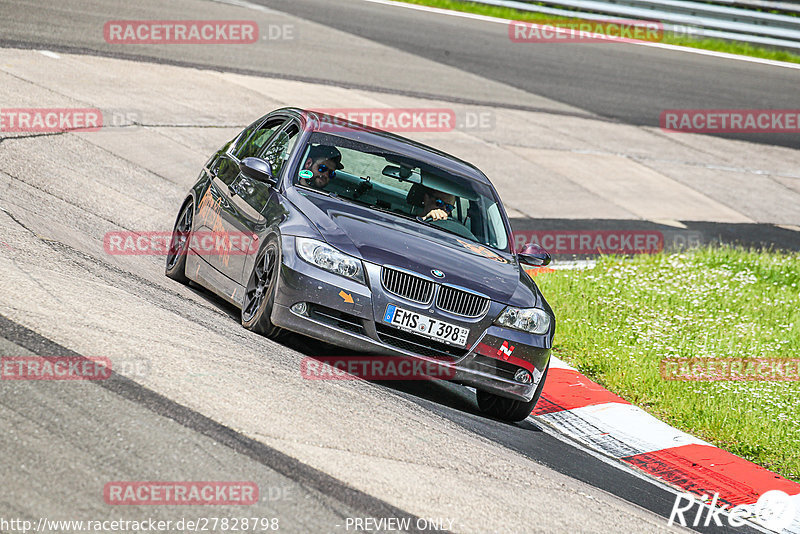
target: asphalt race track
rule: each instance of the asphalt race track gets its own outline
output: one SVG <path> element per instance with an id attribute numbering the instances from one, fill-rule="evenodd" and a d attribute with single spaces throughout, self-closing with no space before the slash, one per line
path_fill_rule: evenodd
<path id="1" fill-rule="evenodd" d="M 536 218 L 662 224 L 691 221 L 708 234 L 740 225 L 756 236 L 765 225 L 795 248 L 799 188 L 797 136 L 679 137 L 657 131 L 659 111 L 668 108 L 800 108 L 800 70 L 640 46 L 543 48 L 535 53 L 511 46 L 504 27 L 359 0 L 266 0 L 247 6 L 204 0 L 128 3 L 70 0 L 63 2 L 0 2 L 0 108 L 97 107 L 121 119 L 99 132 L 1 135 L 0 145 L 0 356 L 108 357 L 121 370 L 107 381 L 71 383 L 3 382 L 0 388 L 0 518 L 99 519 L 237 517 L 279 518 L 281 532 L 354 532 L 354 518 L 396 518 L 417 525 L 441 524 L 454 532 L 656 532 L 680 530 L 666 526 L 675 492 L 584 448 L 531 418 L 514 426 L 479 415 L 472 390 L 445 383 L 304 380 L 299 372 L 301 359 L 337 350 L 295 335 L 276 343 L 240 328 L 237 310 L 198 287 L 184 287 L 164 277 L 161 256 L 109 256 L 102 247 L 106 231 L 170 230 L 180 203 L 208 156 L 255 117 L 282 105 L 452 107 L 458 112 L 489 111 L 494 121 L 490 130 L 417 135 L 422 140 L 476 161 L 494 181 L 517 222 Z M 257 19 L 261 27 L 292 28 L 293 38 L 243 45 L 108 45 L 101 36 L 104 22 L 119 19 L 216 19 Z M 260 487 L 260 499 L 243 512 L 235 506 L 111 506 L 103 498 L 105 484 L 120 480 L 251 481 Z M 647 217 L 640 197 L 622 177 L 613 203 L 589 182 L 554 180 L 542 185 L 548 208 L 514 169 L 531 163 L 532 154 L 547 162 L 542 168 L 557 173 L 565 155 L 575 162 L 587 157 L 586 175 L 617 176 L 617 163 L 629 166 L 664 210 Z M 729 197 L 724 179 L 770 181 L 759 201 Z M 544 145 L 520 132 L 555 132 Z M 600 150 L 579 135 L 587 131 L 607 144 Z M 702 532 L 732 532 L 729 528 L 708 527 Z"/>
<path id="2" fill-rule="evenodd" d="M 569 46 L 516 44 L 509 41 L 507 27 L 498 24 L 499 28 L 459 18 L 436 16 L 398 7 L 391 8 L 391 20 L 387 19 L 387 6 L 368 2 L 341 2 L 342 9 L 328 9 L 328 1 L 258 0 L 261 4 L 450 66 L 608 118 L 638 125 L 658 125 L 659 112 L 665 109 L 797 108 L 800 103 L 800 69 L 779 68 L 643 46 L 608 47 L 603 45 Z M 752 141 L 798 147 L 800 143 L 796 135 L 784 135 L 739 137 Z"/>

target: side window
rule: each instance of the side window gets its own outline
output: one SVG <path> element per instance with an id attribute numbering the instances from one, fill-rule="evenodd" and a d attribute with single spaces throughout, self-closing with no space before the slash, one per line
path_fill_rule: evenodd
<path id="1" fill-rule="evenodd" d="M 488 220 L 489 240 L 489 244 L 501 250 L 506 250 L 508 246 L 508 241 L 502 217 L 499 210 L 498 204 L 494 203 L 487 209 Z"/>
<path id="2" fill-rule="evenodd" d="M 236 150 L 235 155 L 237 159 L 241 160 L 247 157 L 253 157 L 257 156 L 270 138 L 280 127 L 286 120 L 282 118 L 267 120 L 263 125 L 250 135 L 248 139 L 242 143 L 240 147 Z"/>
<path id="3" fill-rule="evenodd" d="M 221 156 L 215 164 L 216 176 L 218 178 L 224 183 L 228 185 L 232 184 L 239 174 L 239 168 L 237 164 L 227 156 Z"/>
<path id="4" fill-rule="evenodd" d="M 270 163 L 274 176 L 278 177 L 298 137 L 299 128 L 293 124 L 278 133 L 258 156 Z M 271 187 L 266 183 L 244 179 L 241 198 L 254 209 L 259 212 L 263 211 L 267 205 L 272 193 Z"/>
<path id="5" fill-rule="evenodd" d="M 468 213 L 469 203 L 468 199 L 455 196 L 455 209 L 450 216 L 466 226 L 468 225 L 469 219 Z"/>
<path id="6" fill-rule="evenodd" d="M 258 127 L 261 121 L 256 121 L 244 130 L 235 138 L 231 141 L 226 144 L 221 150 L 221 152 L 226 153 L 230 147 L 231 144 L 235 144 L 231 150 L 231 152 L 235 155 Z"/>
<path id="7" fill-rule="evenodd" d="M 266 149 L 261 157 L 271 165 L 274 177 L 279 177 L 282 169 L 290 154 L 298 138 L 299 128 L 296 124 L 293 124 L 278 134 L 270 145 Z"/>

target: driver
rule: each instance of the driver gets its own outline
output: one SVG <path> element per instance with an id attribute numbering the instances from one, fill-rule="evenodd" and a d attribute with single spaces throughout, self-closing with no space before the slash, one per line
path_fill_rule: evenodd
<path id="1" fill-rule="evenodd" d="M 452 194 L 439 191 L 426 187 L 423 193 L 423 213 L 427 213 L 423 218 L 435 221 L 446 220 L 452 213 L 455 208 L 456 197 Z"/>
<path id="2" fill-rule="evenodd" d="M 457 199 L 455 195 L 433 189 L 429 187 L 424 187 L 423 192 L 423 198 L 422 213 L 425 213 L 422 220 L 434 222 L 435 225 L 447 231 L 475 241 L 477 241 L 474 235 L 453 213 Z"/>
<path id="3" fill-rule="evenodd" d="M 313 177 L 307 178 L 299 177 L 299 183 L 306 186 L 322 189 L 326 187 L 331 179 L 334 178 L 336 170 L 345 169 L 341 162 L 341 154 L 336 147 L 327 145 L 319 145 L 311 147 L 303 169 L 313 172 Z"/>

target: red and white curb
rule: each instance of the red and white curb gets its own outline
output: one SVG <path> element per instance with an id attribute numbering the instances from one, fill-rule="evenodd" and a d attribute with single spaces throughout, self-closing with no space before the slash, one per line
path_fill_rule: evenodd
<path id="1" fill-rule="evenodd" d="M 562 361 L 552 357 L 544 390 L 532 416 L 537 420 L 605 455 L 615 459 L 672 487 L 708 500 L 718 493 L 718 506 L 729 505 L 728 510 L 738 505 L 747 505 L 751 511 L 749 520 L 768 530 L 774 523 L 759 521 L 764 517 L 754 510 L 760 496 L 771 490 L 779 490 L 789 495 L 796 512 L 793 522 L 780 532 L 787 534 L 800 534 L 800 485 L 781 476 L 668 425 L 602 387 Z"/>

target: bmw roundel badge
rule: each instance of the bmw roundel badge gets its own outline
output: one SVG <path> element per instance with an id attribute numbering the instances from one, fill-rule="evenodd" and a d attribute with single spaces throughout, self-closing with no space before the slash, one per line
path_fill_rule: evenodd
<path id="1" fill-rule="evenodd" d="M 445 273 L 440 270 L 436 269 L 435 269 L 431 271 L 431 273 L 432 275 L 438 278 L 443 278 L 445 277 Z"/>

